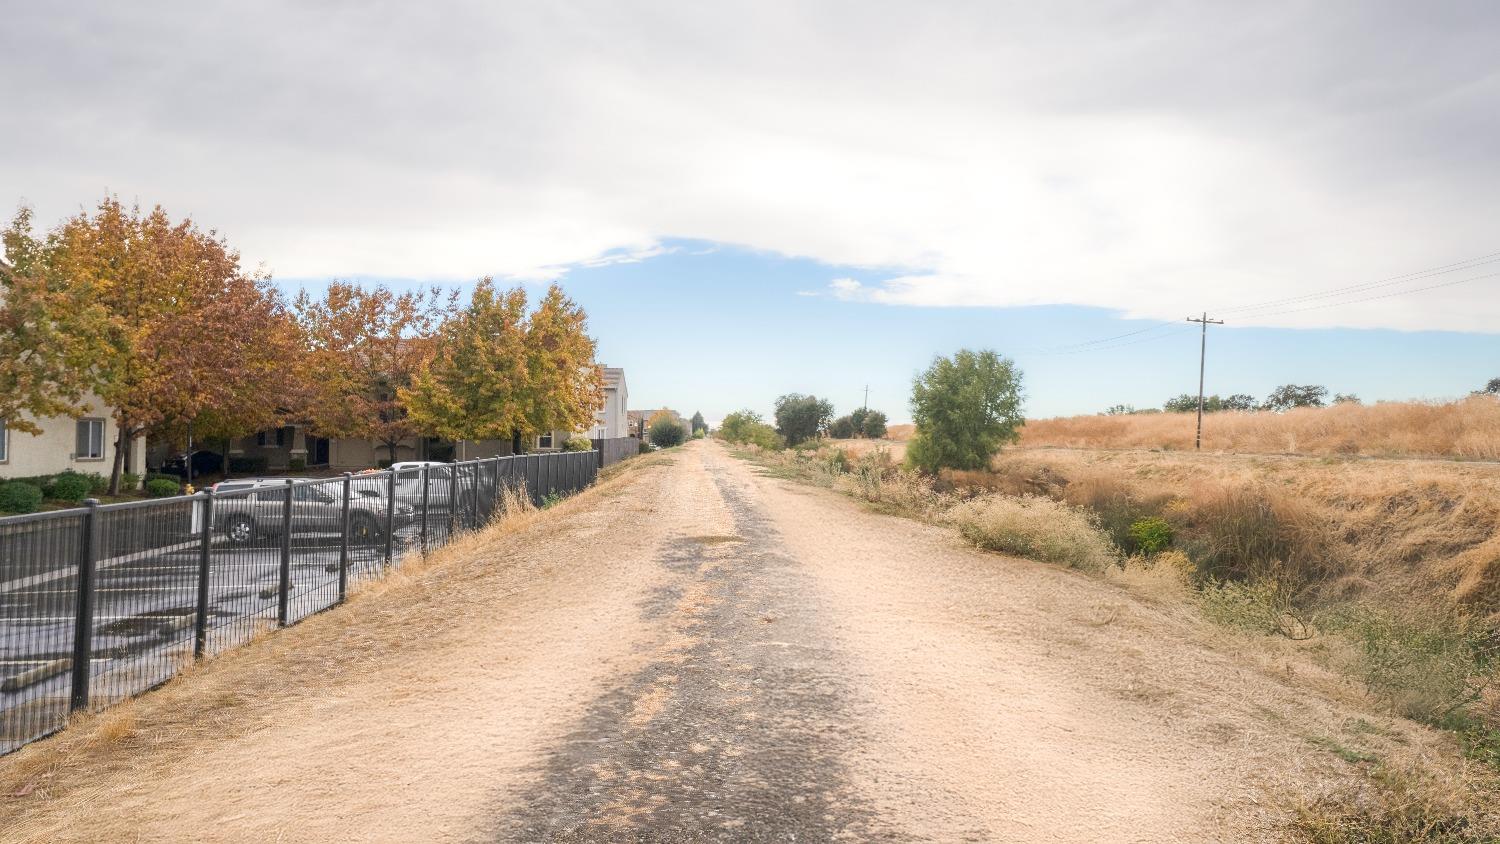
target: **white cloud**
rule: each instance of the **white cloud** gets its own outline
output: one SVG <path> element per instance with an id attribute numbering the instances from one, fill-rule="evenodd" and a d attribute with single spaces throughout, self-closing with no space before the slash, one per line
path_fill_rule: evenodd
<path id="1" fill-rule="evenodd" d="M 1491 142 L 1500 126 L 1500 79 L 1488 57 L 1497 34 L 1496 12 L 1294 4 L 1194 5 L 1145 13 L 1133 4 L 478 4 L 335 7 L 266 4 L 219 12 L 98 4 L 90 11 L 13 10 L 0 41 L 10 123 L 27 129 L 0 137 L 0 182 L 55 220 L 108 189 L 194 215 L 281 276 L 552 277 L 579 263 L 646 260 L 670 237 L 733 243 L 865 269 L 884 282 L 831 287 L 828 295 L 904 306 L 1090 304 L 1158 318 L 1352 284 L 1499 249 L 1491 222 L 1500 162 Z M 1269 318 L 1270 323 L 1489 329 L 1500 323 L 1500 287 L 1493 280 L 1410 297 Z"/>

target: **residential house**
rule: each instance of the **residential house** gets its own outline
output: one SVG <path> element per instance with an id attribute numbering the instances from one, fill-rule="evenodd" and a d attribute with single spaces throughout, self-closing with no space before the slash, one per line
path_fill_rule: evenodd
<path id="1" fill-rule="evenodd" d="M 561 450 L 570 436 L 585 436 L 590 439 L 603 439 L 633 436 L 628 419 L 628 391 L 623 368 L 603 367 L 604 401 L 595 414 L 595 424 L 585 431 L 575 432 L 560 430 L 545 432 L 535 437 L 534 450 Z"/>

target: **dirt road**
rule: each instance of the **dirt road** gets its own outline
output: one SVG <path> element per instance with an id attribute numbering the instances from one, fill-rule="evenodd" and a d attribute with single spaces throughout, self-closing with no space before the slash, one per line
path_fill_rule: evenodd
<path id="1" fill-rule="evenodd" d="M 429 569 L 213 663 L 126 708 L 0 761 L 0 840 L 280 841 L 713 840 L 1233 841 L 1277 838 L 1278 801 L 1310 784 L 1335 779 L 1343 762 L 1310 740 L 1349 720 L 1343 706 L 1215 648 L 1202 626 L 1071 572 L 970 550 L 944 529 L 868 512 L 838 495 L 762 476 L 714 443 L 698 442 L 546 512 L 525 529 L 481 535 L 450 550 Z"/>

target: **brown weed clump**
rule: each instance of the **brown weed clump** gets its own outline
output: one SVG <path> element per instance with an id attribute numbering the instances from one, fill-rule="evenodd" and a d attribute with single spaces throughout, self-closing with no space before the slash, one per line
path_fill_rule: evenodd
<path id="1" fill-rule="evenodd" d="M 946 518 L 957 527 L 961 535 L 979 547 L 1093 572 L 1102 572 L 1119 560 L 1119 554 L 1099 525 L 1097 517 L 1086 510 L 1047 498 L 988 495 L 958 504 L 949 511 Z"/>

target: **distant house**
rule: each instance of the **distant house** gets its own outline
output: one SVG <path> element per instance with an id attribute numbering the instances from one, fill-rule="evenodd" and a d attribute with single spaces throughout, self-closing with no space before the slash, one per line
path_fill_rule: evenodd
<path id="1" fill-rule="evenodd" d="M 604 398 L 602 405 L 595 413 L 595 424 L 587 430 L 577 432 L 558 430 L 546 432 L 536 437 L 534 444 L 536 450 L 557 450 L 562 448 L 570 436 L 585 436 L 590 439 L 606 439 L 632 436 L 628 418 L 628 391 L 624 369 L 603 366 Z"/>
<path id="2" fill-rule="evenodd" d="M 0 477 L 14 478 L 53 474 L 68 470 L 109 475 L 113 468 L 113 456 L 109 450 L 118 435 L 111 410 L 95 397 L 89 396 L 84 400 L 85 412 L 77 417 L 27 418 L 43 430 L 39 436 L 12 430 L 12 426 L 0 419 Z M 144 437 L 130 443 L 123 466 L 124 471 L 139 474 L 144 471 L 145 453 Z M 13 267 L 0 256 L 0 275 L 8 274 Z"/>

